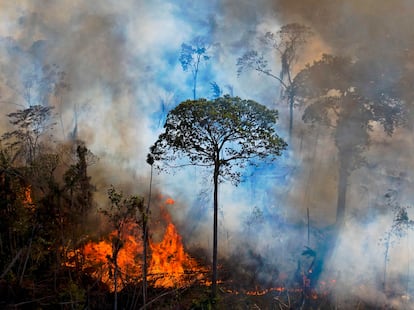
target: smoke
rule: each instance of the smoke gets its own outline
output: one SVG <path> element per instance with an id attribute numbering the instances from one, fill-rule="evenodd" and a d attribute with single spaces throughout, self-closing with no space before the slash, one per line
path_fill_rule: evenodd
<path id="1" fill-rule="evenodd" d="M 411 28 L 414 6 L 408 1 L 342 1 L 338 0 L 286 1 L 145 1 L 39 1 L 2 1 L 0 5 L 1 131 L 9 130 L 6 113 L 41 101 L 43 91 L 33 89 L 32 101 L 28 102 L 22 96 L 28 78 L 36 76 L 39 81 L 45 76 L 44 66 L 56 64 L 70 86 L 52 100 L 59 119 L 54 135 L 63 141 L 76 134 L 100 159 L 98 164 L 92 167 L 93 180 L 102 194 L 109 184 L 118 184 L 129 191 L 147 193 L 149 168 L 145 161 L 148 150 L 160 132 L 167 113 L 180 102 L 192 97 L 191 74 L 183 71 L 178 60 L 181 44 L 197 36 L 209 38 L 211 59 L 200 66 L 198 96 L 212 98 L 210 83 L 215 82 L 226 92 L 278 108 L 280 112 L 279 132 L 282 137 L 287 137 L 288 107 L 279 100 L 279 85 L 268 78 L 251 71 L 237 78 L 236 60 L 245 51 L 259 47 L 257 37 L 269 30 L 275 32 L 284 24 L 298 22 L 311 27 L 314 34 L 293 71 L 298 72 L 305 64 L 320 58 L 322 53 L 345 55 L 368 63 L 363 71 L 367 78 L 382 76 L 380 88 L 388 88 L 404 73 L 410 78 L 413 68 L 411 51 L 414 46 Z M 333 223 L 336 217 L 337 151 L 331 133 L 324 127 L 311 128 L 301 121 L 302 107 L 295 110 L 295 130 L 291 148 L 275 166 L 261 166 L 252 177 L 246 172 L 245 181 L 238 189 L 224 183 L 220 189 L 220 218 L 221 254 L 232 256 L 242 245 L 252 250 L 253 255 L 247 255 L 247 266 L 256 260 L 275 265 L 280 270 L 294 272 L 301 250 L 307 243 L 306 229 L 308 208 L 312 227 L 311 246 L 320 246 L 319 230 Z M 392 222 L 392 214 L 382 198 L 390 189 L 398 192 L 398 202 L 403 205 L 410 204 L 413 197 L 409 190 L 413 176 L 411 155 L 414 148 L 410 131 L 400 128 L 391 139 L 377 130 L 373 131 L 371 147 L 365 154 L 369 164 L 352 172 L 347 200 L 351 223 L 343 232 L 330 264 L 331 268 L 342 269 L 343 283 L 358 283 L 357 275 L 369 274 L 369 280 L 364 282 L 371 288 L 379 283 L 382 260 L 378 241 Z M 206 172 L 192 168 L 170 174 L 154 174 L 154 187 L 174 198 L 181 207 L 170 209 L 188 244 L 211 248 L 212 207 L 210 177 Z M 409 262 L 409 252 L 391 257 L 397 267 L 388 271 L 397 277 Z M 272 71 L 279 72 L 275 55 L 270 54 Z M 404 98 L 410 98 L 409 88 L 399 90 Z M 349 252 L 353 253 L 351 262 L 342 258 Z M 371 291 L 374 297 L 380 291 L 377 287 Z M 344 274 L 353 269 L 352 277 Z M 275 252 L 284 254 L 275 259 Z"/>

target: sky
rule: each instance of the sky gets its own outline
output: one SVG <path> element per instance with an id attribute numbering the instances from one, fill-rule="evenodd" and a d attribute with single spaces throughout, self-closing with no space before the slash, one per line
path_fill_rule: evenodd
<path id="1" fill-rule="evenodd" d="M 312 27 L 313 34 L 292 71 L 297 74 L 306 64 L 319 59 L 323 53 L 347 56 L 367 64 L 363 72 L 368 77 L 384 76 L 382 87 L 405 72 L 413 73 L 414 67 L 412 24 L 414 5 L 410 0 L 385 1 L 369 0 L 310 0 L 306 1 L 278 0 L 149 1 L 123 0 L 84 1 L 80 0 L 6 0 L 0 2 L 0 130 L 10 130 L 5 114 L 42 100 L 42 91 L 33 86 L 30 102 L 23 96 L 29 80 L 41 81 L 45 76 L 44 66 L 57 65 L 58 71 L 63 72 L 70 89 L 64 89 L 48 103 L 54 106 L 59 121 L 53 133 L 56 139 L 66 141 L 75 133 L 100 159 L 90 170 L 98 189 L 97 200 L 103 205 L 106 187 L 113 184 L 132 192 L 147 192 L 150 169 L 145 161 L 149 148 L 162 130 L 163 122 L 168 111 L 183 101 L 192 97 L 191 73 L 183 71 L 179 59 L 181 44 L 190 42 L 195 36 L 203 36 L 209 43 L 209 60 L 201 63 L 197 92 L 199 97 L 212 98 L 211 83 L 215 81 L 223 90 L 245 99 L 252 99 L 271 108 L 278 108 L 280 115 L 278 129 L 279 135 L 287 140 L 287 105 L 279 99 L 280 88 L 275 81 L 252 71 L 237 77 L 237 59 L 249 50 L 258 48 L 258 38 L 267 31 L 275 32 L 283 25 L 296 22 Z M 272 262 L 292 269 L 296 265 L 294 258 L 306 242 L 303 228 L 307 221 L 307 208 L 317 237 L 317 232 L 335 221 L 336 190 L 338 158 L 331 131 L 320 126 L 313 128 L 301 121 L 302 109 L 296 109 L 294 134 L 289 148 L 274 167 L 266 166 L 246 172 L 246 181 L 236 188 L 224 183 L 220 189 L 220 226 L 222 253 L 228 255 L 237 251 L 244 242 Z M 379 129 L 372 132 L 372 144 L 366 152 L 368 164 L 352 172 L 348 196 L 347 213 L 365 221 L 350 221 L 337 248 L 337 258 L 352 250 L 355 254 L 351 261 L 335 260 L 343 268 L 365 268 L 364 249 L 369 243 L 368 252 L 381 265 L 383 248 L 377 244 L 392 222 L 392 215 L 387 208 L 386 194 L 392 192 L 400 205 L 410 205 L 414 197 L 411 193 L 414 143 L 410 130 L 401 128 L 390 138 Z M 178 202 L 171 211 L 189 244 L 210 247 L 211 206 L 209 177 L 205 172 L 195 169 L 154 175 L 154 184 L 159 192 L 173 197 Z M 408 265 L 411 247 L 402 251 L 393 251 L 391 259 L 397 274 Z M 268 53 L 269 64 L 276 73 L 280 70 L 275 54 Z M 369 216 L 373 208 L 379 208 L 381 216 L 374 219 Z M 279 249 L 286 249 L 287 254 L 271 261 Z M 369 273 L 376 283 L 380 269 Z M 402 91 L 401 96 L 410 101 L 410 91 Z M 253 226 L 257 234 L 247 233 Z"/>

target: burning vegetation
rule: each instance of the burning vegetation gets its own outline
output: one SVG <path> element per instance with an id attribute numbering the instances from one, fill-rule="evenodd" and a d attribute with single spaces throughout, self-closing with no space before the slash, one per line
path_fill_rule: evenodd
<path id="1" fill-rule="evenodd" d="M 148 267 L 147 280 L 154 288 L 176 288 L 185 287 L 196 281 L 200 282 L 205 280 L 205 276 L 207 269 L 203 267 L 185 251 L 181 236 L 180 236 L 167 211 L 164 208 L 163 212 L 166 225 L 162 240 L 158 242 L 149 241 L 150 251 L 150 258 Z M 138 282 L 142 279 L 143 249 L 143 244 L 141 234 L 141 229 L 137 223 L 131 223 L 123 227 L 122 238 L 122 245 L 117 255 L 117 267 L 119 271 L 117 290 L 121 291 L 126 286 Z M 117 232 L 113 230 L 108 236 L 97 242 L 90 241 L 80 249 L 76 250 L 77 255 L 82 255 L 83 267 L 84 271 L 96 279 L 107 285 L 112 292 L 116 289 L 113 276 L 114 270 L 114 262 L 112 261 L 113 251 L 112 239 L 116 238 Z M 174 203 L 174 199 L 169 198 L 164 202 L 170 205 Z M 73 263 L 67 265 L 73 267 Z"/>
<path id="2" fill-rule="evenodd" d="M 414 61 L 412 28 L 414 5 L 409 1 L 345 0 L 291 1 L 287 0 L 239 1 L 163 1 L 125 0 L 121 5 L 116 1 L 35 1 L 0 1 L 0 130 L 0 309 L 283 309 L 414 309 L 413 242 L 413 187 Z M 158 193 L 168 193 L 180 199 L 179 203 Z M 175 168 L 173 176 L 166 177 Z"/>
<path id="3" fill-rule="evenodd" d="M 35 264 L 46 264 L 55 257 L 60 257 L 51 274 L 43 274 L 45 287 L 38 286 L 37 292 L 52 288 L 49 292 L 58 291 L 64 302 L 74 305 L 89 303 L 91 308 L 110 307 L 116 297 L 121 305 L 132 309 L 141 305 L 143 280 L 143 249 L 142 218 L 143 204 L 141 199 L 135 196 L 125 197 L 113 188 L 107 191 L 113 208 L 101 211 L 98 223 L 107 222 L 109 231 L 98 235 L 87 228 L 91 225 L 90 209 L 86 214 L 84 207 L 74 211 L 86 215 L 82 222 L 71 222 L 68 216 L 76 205 L 74 201 L 89 201 L 88 195 L 77 195 L 69 190 L 62 198 L 68 205 L 63 204 L 57 209 L 47 209 L 56 198 L 38 199 L 43 196 L 41 189 L 17 180 L 11 182 L 10 175 L 3 175 L 3 184 L 18 193 L 13 199 L 16 206 L 21 206 L 20 217 L 16 222 L 11 236 L 26 234 L 32 237 L 32 243 L 20 251 L 13 251 L 3 275 L 1 296 L 10 303 L 13 297 L 10 292 L 18 287 L 25 287 L 24 296 L 39 296 L 31 288 L 37 282 L 27 276 Z M 222 257 L 218 266 L 219 278 L 218 302 L 224 307 L 246 304 L 265 309 L 270 305 L 280 309 L 330 307 L 333 299 L 344 303 L 337 291 L 342 289 L 341 275 L 334 279 L 333 273 L 321 275 L 320 269 L 323 264 L 320 260 L 324 257 L 320 245 L 333 242 L 326 238 L 320 240 L 318 249 L 304 248 L 296 269 L 289 272 L 282 266 L 269 265 L 264 255 L 246 247 L 229 257 Z M 200 252 L 194 249 L 185 249 L 183 238 L 178 231 L 169 212 L 176 202 L 171 198 L 157 198 L 152 207 L 147 271 L 148 304 L 161 309 L 163 304 L 179 304 L 187 308 L 202 309 L 215 302 L 211 297 L 211 267 L 208 259 L 200 259 Z M 406 209 L 395 207 L 394 224 L 386 235 L 386 255 L 391 256 L 393 242 L 405 236 L 413 225 Z M 44 243 L 45 238 L 51 238 L 40 225 L 42 217 L 49 216 L 49 228 L 58 233 L 53 243 Z M 316 239 L 317 235 L 332 235 L 331 231 L 317 232 L 312 229 L 309 236 Z M 72 175 L 85 175 L 76 170 L 83 166 L 75 163 L 70 170 Z M 373 304 L 359 299 L 353 306 L 367 307 Z M 30 230 L 23 219 L 40 223 Z M 85 232 L 76 246 L 73 241 L 83 228 Z M 407 294 L 395 298 L 395 304 L 400 304 L 402 299 L 407 302 Z M 9 276 L 15 272 L 21 272 L 17 283 Z M 369 288 L 362 282 L 355 289 L 362 292 Z M 279 228 L 278 234 L 286 235 L 290 228 Z M 173 302 L 170 295 L 174 292 L 182 299 Z M 84 152 L 78 150 L 78 160 L 82 162 Z M 54 305 L 55 301 L 48 299 L 43 305 Z M 66 228 L 70 224 L 74 228 L 69 234 Z M 22 258 L 24 263 L 19 267 L 15 264 Z M 388 288 L 396 281 L 390 278 Z M 196 253 L 199 258 L 195 258 L 188 253 Z M 157 242 L 151 237 L 156 232 Z M 381 304 L 386 305 L 388 300 L 381 300 Z M 30 257 L 25 268 L 26 257 Z M 68 273 L 71 280 L 66 283 Z M 300 244 L 296 250 L 300 253 Z M 80 178 L 83 182 L 88 179 Z"/>

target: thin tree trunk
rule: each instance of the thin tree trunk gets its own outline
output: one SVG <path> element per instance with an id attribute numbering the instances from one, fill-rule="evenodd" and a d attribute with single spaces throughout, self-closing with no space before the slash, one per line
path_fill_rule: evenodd
<path id="1" fill-rule="evenodd" d="M 197 74 L 195 74 L 193 84 L 193 99 L 196 100 L 196 90 L 197 78 Z"/>
<path id="2" fill-rule="evenodd" d="M 388 233 L 385 246 L 384 261 L 383 279 L 383 291 L 385 294 L 386 290 L 387 272 L 387 266 L 389 254 L 390 240 L 391 236 L 391 232 L 388 232 Z"/>
<path id="3" fill-rule="evenodd" d="M 147 299 L 147 250 L 147 226 L 145 216 L 147 215 L 143 214 L 142 216 L 143 220 L 143 267 L 142 273 L 143 271 L 143 309 L 147 308 L 146 307 Z"/>
<path id="4" fill-rule="evenodd" d="M 213 259 L 212 282 L 212 298 L 215 299 L 217 294 L 217 259 L 218 237 L 218 186 L 219 166 L 219 162 L 218 157 L 215 164 L 213 180 L 214 184 L 214 203 L 213 238 Z"/>
<path id="5" fill-rule="evenodd" d="M 118 227 L 118 231 L 117 238 L 116 242 L 113 244 L 114 250 L 112 258 L 113 258 L 114 270 L 113 278 L 114 280 L 114 310 L 118 310 L 118 292 L 117 294 L 118 288 L 117 280 L 118 278 L 118 273 L 119 269 L 117 260 L 119 252 L 121 248 L 120 241 L 121 243 L 121 229 L 122 228 Z"/>
<path id="6" fill-rule="evenodd" d="M 193 99 L 196 100 L 196 96 L 197 80 L 199 67 L 201 55 L 199 54 L 197 54 L 197 60 L 194 68 L 193 81 Z"/>
<path id="7" fill-rule="evenodd" d="M 307 245 L 309 248 L 310 244 L 310 217 L 309 208 L 307 208 Z"/>
<path id="8" fill-rule="evenodd" d="M 408 253 L 407 254 L 407 275 L 406 292 L 406 296 L 410 296 L 408 295 L 409 293 L 410 275 L 410 243 L 410 232 L 408 232 L 407 235 L 407 245 L 406 245 Z"/>
<path id="9" fill-rule="evenodd" d="M 292 143 L 292 138 L 293 126 L 293 122 L 294 104 L 294 97 L 291 95 L 289 95 L 289 141 L 291 145 Z"/>
<path id="10" fill-rule="evenodd" d="M 20 256 L 23 251 L 23 249 L 20 249 L 14 257 L 10 264 L 7 267 L 3 272 L 0 277 L 0 279 L 3 279 L 14 265 Z"/>
<path id="11" fill-rule="evenodd" d="M 35 226 L 33 226 L 32 230 L 32 234 L 30 239 L 28 248 L 25 260 L 23 267 L 23 269 L 20 278 L 20 285 L 22 284 L 25 272 L 30 255 L 32 244 L 32 243 L 34 236 Z"/>
<path id="12" fill-rule="evenodd" d="M 348 167 L 348 163 L 346 162 L 341 162 L 340 164 L 339 173 L 338 186 L 337 209 L 336 223 L 338 228 L 344 223 L 345 218 L 346 198 L 348 183 L 348 174 L 349 176 Z M 344 160 L 347 161 L 347 159 Z"/>
<path id="13" fill-rule="evenodd" d="M 151 197 L 152 185 L 153 170 L 153 166 L 151 164 L 150 182 L 149 193 L 148 204 L 146 209 L 142 215 L 143 235 L 143 309 L 147 308 L 146 307 L 147 299 L 147 271 L 148 265 L 147 267 L 148 261 L 147 263 L 148 241 L 148 227 L 147 222 L 149 213 Z"/>
<path id="14" fill-rule="evenodd" d="M 118 273 L 117 275 L 118 270 L 117 259 L 115 256 L 114 261 L 114 310 L 117 310 L 117 303 L 118 299 L 117 292 L 118 289 L 117 284 L 117 279 Z"/>

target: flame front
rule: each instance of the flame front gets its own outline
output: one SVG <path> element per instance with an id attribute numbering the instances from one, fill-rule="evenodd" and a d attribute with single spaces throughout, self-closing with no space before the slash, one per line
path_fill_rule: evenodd
<path id="1" fill-rule="evenodd" d="M 161 212 L 167 224 L 163 239 L 160 243 L 154 243 L 150 242 L 151 256 L 151 261 L 149 267 L 149 274 L 153 282 L 154 287 L 171 287 L 182 286 L 186 284 L 191 276 L 196 276 L 195 278 L 199 280 L 203 278 L 202 273 L 206 271 L 202 269 L 198 266 L 197 262 L 186 253 L 183 245 L 181 236 L 178 233 L 170 215 L 162 205 L 161 207 Z M 172 198 L 168 198 L 164 201 L 166 205 L 172 205 L 176 203 Z"/>
<path id="2" fill-rule="evenodd" d="M 107 285 L 112 292 L 115 288 L 114 281 L 114 271 L 115 265 L 112 256 L 112 246 L 111 239 L 117 235 L 115 231 L 110 234 L 108 238 L 99 242 L 91 242 L 85 245 L 82 249 L 78 250 L 76 254 L 84 257 L 84 271 L 88 273 L 93 277 L 100 280 Z M 139 230 L 137 224 L 129 224 L 124 229 L 123 247 L 120 250 L 117 257 L 117 264 L 119 272 L 117 279 L 117 286 L 120 290 L 125 286 L 139 279 L 142 274 L 142 261 L 141 257 L 142 253 L 142 243 L 139 238 Z"/>
<path id="3" fill-rule="evenodd" d="M 164 210 L 162 211 L 167 222 L 167 226 L 161 243 L 155 243 L 150 240 L 149 245 L 151 252 L 151 256 L 148 266 L 148 281 L 155 287 L 164 287 L 166 288 L 184 286 L 194 280 L 201 280 L 206 270 L 204 270 L 198 266 L 197 262 L 186 253 L 180 236 L 171 220 L 169 214 Z M 123 242 L 123 246 L 118 254 L 117 261 L 119 276 L 117 282 L 118 291 L 128 284 L 142 280 L 142 261 L 143 245 L 140 235 L 140 230 L 137 224 L 130 224 L 125 228 Z M 78 255 L 81 251 L 84 258 L 84 269 L 93 277 L 99 279 L 108 286 L 111 291 L 115 289 L 113 273 L 115 265 L 112 256 L 112 245 L 110 240 L 115 236 L 116 232 L 114 230 L 109 237 L 99 242 L 90 242 L 72 256 Z M 165 201 L 166 204 L 173 204 L 175 201 L 170 198 Z M 74 266 L 74 263 L 68 263 L 67 266 Z"/>
<path id="4" fill-rule="evenodd" d="M 196 261 L 185 252 L 181 237 L 178 233 L 174 225 L 170 222 L 167 226 L 163 240 L 157 244 L 150 243 L 151 253 L 151 260 L 149 268 L 149 274 L 154 281 L 154 287 L 172 287 L 185 285 L 187 281 L 186 277 L 189 274 L 193 274 L 201 271 Z M 198 273 L 198 279 L 202 278 L 201 274 Z"/>

